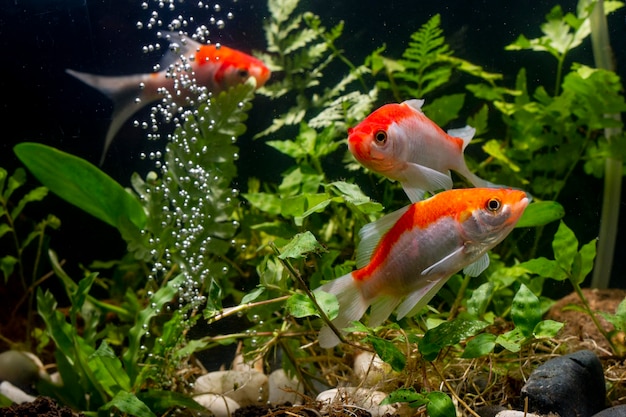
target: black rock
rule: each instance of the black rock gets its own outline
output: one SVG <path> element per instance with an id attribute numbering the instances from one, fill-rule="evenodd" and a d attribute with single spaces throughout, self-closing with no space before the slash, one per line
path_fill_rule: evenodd
<path id="1" fill-rule="evenodd" d="M 593 416 L 594 417 L 626 417 L 626 405 L 619 405 L 617 406 L 611 407 L 603 410 Z"/>
<path id="2" fill-rule="evenodd" d="M 606 390 L 603 369 L 599 359 L 594 353 L 588 350 L 582 350 L 577 352 L 552 359 L 540 366 L 532 372 L 527 382 L 521 390 L 522 399 L 528 398 L 529 411 L 542 414 L 555 413 L 562 417 L 590 417 L 604 409 L 605 405 Z"/>

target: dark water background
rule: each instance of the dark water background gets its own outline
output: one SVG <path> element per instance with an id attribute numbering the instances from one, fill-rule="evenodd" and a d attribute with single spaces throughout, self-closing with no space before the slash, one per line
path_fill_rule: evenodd
<path id="1" fill-rule="evenodd" d="M 3 130 L 0 146 L 0 166 L 12 170 L 19 165 L 13 154 L 12 145 L 24 141 L 35 141 L 51 145 L 97 163 L 101 153 L 105 134 L 110 122 L 111 104 L 106 97 L 65 74 L 66 67 L 93 73 L 116 75 L 150 71 L 159 58 L 141 53 L 141 47 L 154 41 L 154 31 L 138 30 L 135 22 L 144 20 L 155 6 L 151 1 L 149 11 L 141 9 L 139 0 L 1 0 L 0 5 L 0 27 L 3 58 L 0 62 L 0 112 Z M 576 1 L 514 1 L 492 0 L 419 1 L 401 0 L 374 1 L 360 0 L 311 0 L 301 5 L 320 16 L 325 26 L 330 27 L 342 20 L 346 21 L 344 35 L 337 43 L 357 65 L 373 50 L 383 44 L 387 45 L 387 56 L 399 58 L 411 35 L 436 12 L 441 14 L 444 33 L 458 56 L 482 66 L 488 71 L 505 73 L 505 84 L 511 86 L 519 68 L 526 67 L 530 83 L 552 86 L 557 62 L 547 53 L 507 52 L 503 49 L 522 33 L 531 38 L 541 35 L 539 27 L 552 7 L 558 3 L 567 11 L 575 12 Z M 95 259 L 116 259 L 124 253 L 125 245 L 115 230 L 50 195 L 44 203 L 28 211 L 35 219 L 50 211 L 62 219 L 62 230 L 53 234 L 52 246 L 69 264 L 88 263 Z M 212 40 L 246 51 L 264 49 L 263 19 L 268 15 L 265 1 L 226 0 L 220 3 L 223 9 L 232 11 L 235 16 L 222 31 L 215 31 Z M 597 235 L 598 224 L 581 224 L 577 219 L 600 213 L 602 182 L 581 174 L 581 184 L 574 184 L 562 194 L 568 215 L 565 221 L 572 226 L 584 243 Z M 103 169 L 123 185 L 127 185 L 131 172 L 150 169 L 138 156 L 140 151 L 146 150 L 145 133 L 127 123 L 112 145 Z M 259 141 L 253 143 L 244 137 L 241 143 L 241 176 L 252 175 L 278 182 L 278 174 L 289 164 Z M 619 75 L 626 79 L 626 12 L 621 10 L 608 18 Z M 612 285 L 626 288 L 625 232 L 620 232 L 618 241 Z M 593 66 L 590 42 L 586 42 L 570 54 L 565 69 L 575 60 Z M 257 107 L 251 113 L 251 122 L 266 126 L 273 113 Z M 212 13 L 194 13 L 198 21 L 208 20 Z M 182 6 L 177 3 L 178 10 L 195 9 L 195 3 Z M 625 223 L 626 211 L 622 207 L 621 225 Z"/>

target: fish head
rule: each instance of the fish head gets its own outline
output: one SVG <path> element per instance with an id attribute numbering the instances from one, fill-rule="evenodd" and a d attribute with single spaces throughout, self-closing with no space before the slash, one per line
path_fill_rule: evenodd
<path id="1" fill-rule="evenodd" d="M 456 203 L 465 205 L 465 209 L 458 211 L 458 219 L 461 228 L 461 232 L 465 239 L 470 245 L 475 243 L 482 248 L 491 248 L 501 241 L 510 233 L 528 205 L 530 200 L 528 194 L 523 191 L 515 189 L 493 188 L 468 188 L 459 197 L 465 201 Z"/>
<path id="2" fill-rule="evenodd" d="M 205 67 L 207 73 L 212 75 L 213 92 L 223 91 L 236 85 L 244 83 L 251 77 L 255 79 L 257 88 L 261 87 L 267 82 L 271 75 L 270 69 L 260 60 L 252 56 L 240 51 L 220 45 L 203 45 L 198 51 L 196 55 L 196 60 L 201 66 Z"/>
<path id="3" fill-rule="evenodd" d="M 374 111 L 356 126 L 348 130 L 348 146 L 350 151 L 359 162 L 367 168 L 395 179 L 392 172 L 402 169 L 406 158 L 401 157 L 405 151 L 408 140 L 405 129 L 400 124 L 406 118 L 416 111 L 408 106 L 393 103 L 385 105 Z"/>

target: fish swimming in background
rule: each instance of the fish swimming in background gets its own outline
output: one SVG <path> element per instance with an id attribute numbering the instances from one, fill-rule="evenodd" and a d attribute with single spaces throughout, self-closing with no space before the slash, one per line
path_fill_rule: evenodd
<path id="1" fill-rule="evenodd" d="M 374 327 L 382 323 L 397 308 L 397 318 L 401 319 L 409 313 L 423 308 L 434 296 L 451 276 L 462 269 L 470 276 L 477 276 L 489 266 L 488 251 L 504 239 L 511 231 L 529 203 L 528 195 L 521 190 L 489 188 L 469 188 L 444 191 L 430 198 L 410 205 L 363 227 L 359 233 L 361 240 L 357 249 L 357 270 L 327 283 L 316 289 L 336 295 L 339 303 L 339 314 L 332 322 L 339 330 L 362 317 L 370 305 L 369 326 Z M 319 331 L 319 346 L 326 348 L 332 347 L 339 343 L 339 337 L 327 325 Z"/>
<path id="2" fill-rule="evenodd" d="M 177 57 L 184 56 L 189 68 L 185 72 L 189 79 L 196 79 L 196 86 L 205 86 L 209 92 L 216 94 L 238 84 L 244 83 L 251 77 L 255 78 L 257 88 L 265 84 L 271 74 L 269 68 L 260 60 L 242 52 L 223 46 L 211 44 L 201 44 L 190 38 L 174 32 L 164 32 L 166 39 L 170 41 L 170 52 L 176 51 Z M 99 164 L 103 163 L 107 151 L 117 133 L 126 121 L 137 111 L 150 103 L 165 98 L 163 87 L 171 94 L 177 104 L 185 105 L 189 97 L 175 93 L 175 87 L 179 80 L 167 68 L 159 72 L 118 76 L 105 76 L 89 74 L 67 69 L 68 73 L 81 81 L 98 90 L 114 101 L 112 121 L 107 133 L 103 153 Z"/>
<path id="3" fill-rule="evenodd" d="M 475 129 L 469 126 L 445 132 L 421 111 L 424 100 L 411 99 L 403 102 L 384 105 L 373 112 L 356 126 L 348 130 L 348 142 L 349 150 L 362 165 L 375 172 L 399 182 L 412 202 L 422 201 L 425 192 L 452 188 L 451 169 L 463 176 L 476 187 L 500 187 L 480 178 L 468 170 L 464 157 L 464 151 L 475 133 Z"/>

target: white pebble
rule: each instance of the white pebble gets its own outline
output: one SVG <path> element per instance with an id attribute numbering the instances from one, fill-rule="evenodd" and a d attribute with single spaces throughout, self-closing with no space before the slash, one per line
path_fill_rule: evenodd
<path id="1" fill-rule="evenodd" d="M 207 413 L 199 413 L 203 417 L 231 417 L 235 410 L 240 409 L 240 405 L 235 401 L 225 396 L 216 394 L 202 394 L 193 397 L 193 399 L 208 410 L 211 412 Z"/>
<path id="2" fill-rule="evenodd" d="M 195 381 L 194 388 L 194 393 L 199 394 L 209 393 L 224 395 L 234 400 L 241 406 L 265 404 L 268 399 L 269 385 L 267 376 L 257 371 L 215 371 L 202 376 Z"/>
<path id="3" fill-rule="evenodd" d="M 269 376 L 269 403 L 273 405 L 280 405 L 288 402 L 292 404 L 302 404 L 303 396 L 297 393 L 304 394 L 303 384 L 299 382 L 296 378 L 289 378 L 286 372 L 282 369 L 279 369 L 272 372 Z"/>

